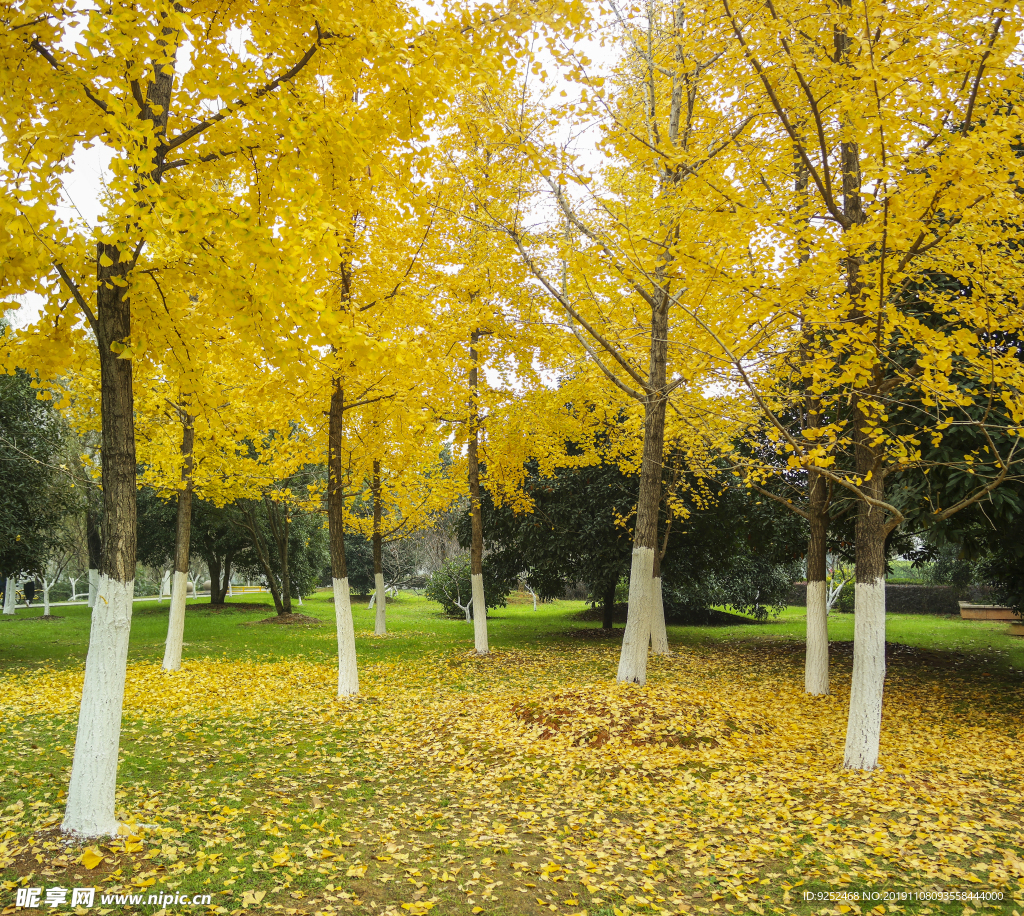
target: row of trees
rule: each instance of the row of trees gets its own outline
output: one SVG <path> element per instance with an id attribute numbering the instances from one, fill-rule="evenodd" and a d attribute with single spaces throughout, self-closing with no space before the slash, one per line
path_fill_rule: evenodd
<path id="1" fill-rule="evenodd" d="M 615 466 L 638 480 L 635 502 L 614 516 L 629 534 L 629 607 L 617 678 L 643 685 L 649 648 L 666 653 L 662 564 L 687 529 L 691 503 L 720 494 L 709 467 L 792 513 L 808 538 L 808 693 L 829 691 L 824 562 L 835 517 L 854 519 L 857 618 L 846 766 L 870 770 L 877 762 L 884 676 L 886 542 L 911 523 L 938 529 L 963 510 L 993 502 L 1018 473 L 1021 395 L 1019 266 L 1013 239 L 1020 223 L 1018 13 L 982 0 L 931 9 L 905 3 L 800 0 L 766 5 L 728 0 L 590 8 L 570 0 L 444 8 L 428 21 L 402 2 L 223 7 L 152 2 L 127 9 L 15 4 L 5 10 L 0 238 L 4 293 L 42 296 L 38 322 L 4 338 L 4 364 L 68 380 L 64 411 L 101 440 L 103 551 L 65 829 L 94 836 L 114 830 L 114 780 L 137 544 L 136 468 L 157 491 L 177 494 L 176 578 L 183 567 L 193 494 L 220 506 L 258 498 L 280 508 L 269 538 L 287 540 L 289 506 L 325 500 L 339 644 L 339 697 L 358 692 L 345 529 L 365 525 L 378 567 L 387 530 L 449 506 L 460 492 L 467 497 L 472 605 L 484 609 L 485 500 L 508 527 L 538 508 L 561 468 Z M 77 153 L 98 143 L 111 159 L 98 225 L 63 215 L 61 189 Z M 315 462 L 327 464 L 322 493 L 287 482 Z M 578 52 L 585 29 L 615 51 L 597 65 Z M 543 588 L 555 575 L 539 558 L 514 557 Z M 486 613 L 473 614 L 475 650 L 488 651 Z M 368 519 L 351 511 L 368 482 L 375 499 Z M 754 554 L 771 558 L 778 521 Z M 441 442 L 451 442 L 451 467 L 438 467 Z M 183 597 L 172 611 L 172 631 L 180 634 Z M 554 528 L 581 524 L 569 511 Z"/>

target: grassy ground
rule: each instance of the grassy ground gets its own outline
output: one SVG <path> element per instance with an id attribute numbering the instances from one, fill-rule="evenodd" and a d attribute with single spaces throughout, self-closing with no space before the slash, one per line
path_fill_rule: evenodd
<path id="1" fill-rule="evenodd" d="M 89 621 L 83 608 L 60 608 L 60 620 L 0 619 L 0 908 L 14 904 L 16 886 L 97 886 L 102 894 L 211 894 L 215 912 L 474 914 L 742 912 L 1024 912 L 1024 836 L 1020 828 L 1023 640 L 1005 636 L 1005 624 L 910 616 L 892 616 L 881 771 L 855 775 L 841 769 L 853 617 L 832 618 L 834 696 L 809 699 L 802 692 L 803 609 L 790 609 L 776 621 L 705 628 L 670 627 L 673 657 L 653 660 L 646 688 L 614 685 L 618 641 L 577 616 L 581 603 L 513 604 L 490 619 L 491 657 L 473 657 L 471 625 L 444 617 L 425 599 L 407 596 L 389 606 L 389 636 L 372 637 L 372 613 L 359 601 L 355 611 L 362 694 L 358 701 L 335 701 L 333 607 L 325 594 L 297 609 L 324 623 L 290 627 L 259 623 L 271 610 L 188 611 L 184 669 L 172 675 L 160 671 L 167 605 L 138 603 L 133 620 L 121 755 L 119 804 L 131 835 L 83 850 L 57 834 L 71 756 Z M 94 912 L 185 912 L 179 904 L 101 903 Z M 1002 894 L 1002 901 L 947 902 L 906 897 L 923 892 Z"/>

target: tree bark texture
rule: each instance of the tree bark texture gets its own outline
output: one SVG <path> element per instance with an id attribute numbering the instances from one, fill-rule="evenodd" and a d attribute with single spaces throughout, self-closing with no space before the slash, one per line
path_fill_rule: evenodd
<path id="1" fill-rule="evenodd" d="M 186 413 L 182 417 L 183 429 L 181 450 L 182 462 L 182 487 L 178 490 L 177 505 L 175 555 L 167 639 L 162 669 L 169 671 L 180 670 L 181 664 L 190 554 L 190 536 L 191 532 L 194 431 L 194 418 Z M 211 573 L 211 595 L 213 587 Z"/>

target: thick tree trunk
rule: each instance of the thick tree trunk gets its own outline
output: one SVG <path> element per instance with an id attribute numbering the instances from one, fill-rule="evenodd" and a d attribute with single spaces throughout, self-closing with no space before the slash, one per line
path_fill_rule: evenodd
<path id="1" fill-rule="evenodd" d="M 120 270 L 120 252 L 114 245 L 98 244 L 97 330 L 101 384 L 103 528 L 103 553 L 96 604 L 93 611 L 76 741 L 63 830 L 88 837 L 116 834 L 115 798 L 119 743 L 136 560 L 136 466 L 131 359 L 118 359 L 110 345 L 129 339 L 131 319 L 129 301 L 122 295 L 124 287 L 109 282 L 114 272 Z M 101 266 L 108 259 L 114 267 Z"/>
<path id="2" fill-rule="evenodd" d="M 381 493 L 380 462 L 375 460 L 373 464 L 372 492 L 373 504 L 373 525 L 372 548 L 374 569 L 376 610 L 375 617 L 375 635 L 380 636 L 386 635 L 387 631 L 386 622 L 386 607 L 387 603 L 383 573 L 381 519 L 382 514 Z"/>
<path id="3" fill-rule="evenodd" d="M 212 606 L 223 602 L 221 590 L 221 566 L 220 559 L 215 554 L 211 554 L 206 560 L 210 576 L 210 602 Z"/>
<path id="4" fill-rule="evenodd" d="M 659 548 L 657 534 L 661 491 L 662 459 L 666 402 L 663 395 L 666 382 L 668 336 L 668 297 L 663 295 L 652 309 L 649 384 L 651 394 L 646 398 L 643 453 L 630 579 L 628 612 L 617 677 L 619 682 L 645 684 L 648 648 L 651 636 L 651 619 L 653 607 L 653 580 L 655 556 Z"/>
<path id="5" fill-rule="evenodd" d="M 330 403 L 328 438 L 328 481 L 327 500 L 333 595 L 335 608 L 338 648 L 338 698 L 358 695 L 359 683 L 353 619 L 350 597 L 344 539 L 344 492 L 345 476 L 341 459 L 344 436 L 344 394 L 340 381 L 335 380 Z"/>
<path id="6" fill-rule="evenodd" d="M 885 554 L 886 522 L 882 509 L 861 499 L 856 524 L 856 578 L 854 634 L 854 658 L 844 764 L 849 769 L 872 770 L 878 763 L 885 671 L 886 614 L 885 603 Z M 884 478 L 881 471 L 882 458 L 877 447 L 868 441 L 868 435 L 859 430 L 870 428 L 870 422 L 858 408 L 854 413 L 856 466 L 863 481 L 862 488 L 870 498 L 881 501 L 885 496 Z"/>
<path id="7" fill-rule="evenodd" d="M 481 335 L 479 331 L 474 331 L 471 338 L 469 385 L 471 393 L 471 404 L 467 453 L 468 461 L 468 481 L 471 505 L 471 574 L 475 651 L 482 656 L 489 653 L 486 604 L 482 572 L 483 545 L 482 516 L 479 476 L 479 443 L 478 354 L 475 345 Z"/>
<path id="8" fill-rule="evenodd" d="M 184 623 L 186 610 L 187 578 L 189 570 L 192 502 L 192 485 L 194 430 L 194 418 L 186 413 L 183 418 L 183 430 L 181 452 L 183 463 L 181 472 L 183 487 L 178 491 L 176 529 L 175 556 L 168 629 L 162 668 L 167 671 L 180 670 L 181 663 Z"/>
<path id="9" fill-rule="evenodd" d="M 805 668 L 805 692 L 814 695 L 827 695 L 829 691 L 829 654 L 827 588 L 827 490 L 825 478 L 818 472 L 810 470 L 808 482 L 808 502 L 810 531 L 807 555 L 807 595 L 806 599 L 807 619 Z"/>
<path id="10" fill-rule="evenodd" d="M 610 580 L 605 589 L 602 601 L 602 629 L 612 631 L 614 624 L 615 595 L 617 584 L 617 580 Z"/>

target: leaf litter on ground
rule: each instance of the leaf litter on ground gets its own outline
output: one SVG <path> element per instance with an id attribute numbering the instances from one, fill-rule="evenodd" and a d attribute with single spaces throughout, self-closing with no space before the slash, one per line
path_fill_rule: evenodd
<path id="1" fill-rule="evenodd" d="M 153 663 L 132 664 L 128 671 L 119 796 L 126 835 L 106 842 L 71 845 L 58 832 L 74 737 L 82 670 L 45 668 L 0 676 L 5 766 L 0 764 L 0 866 L 7 891 L 20 884 L 95 883 L 108 892 L 212 893 L 212 912 L 437 914 L 570 912 L 609 916 L 649 913 L 1024 912 L 1020 687 L 1002 691 L 903 665 L 889 671 L 880 771 L 846 772 L 842 764 L 848 670 L 838 659 L 833 697 L 805 696 L 798 655 L 761 643 L 687 649 L 652 661 L 648 686 L 616 686 L 614 646 L 496 651 L 487 657 L 448 652 L 363 666 L 363 695 L 352 702 L 334 699 L 335 669 L 319 661 L 197 658 L 172 675 Z M 856 902 L 864 892 L 984 892 L 1002 900 Z"/>

